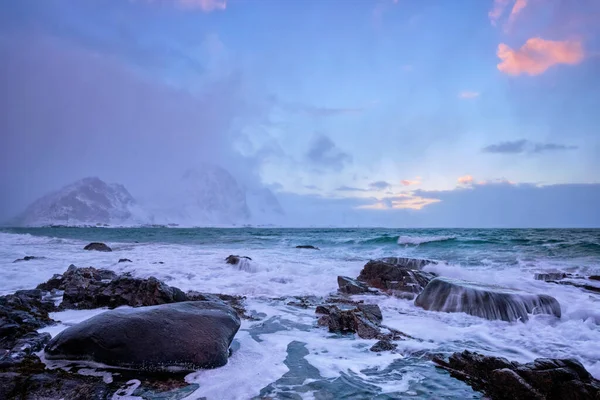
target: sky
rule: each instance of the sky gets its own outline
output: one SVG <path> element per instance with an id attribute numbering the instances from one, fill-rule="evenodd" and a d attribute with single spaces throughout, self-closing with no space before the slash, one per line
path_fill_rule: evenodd
<path id="1" fill-rule="evenodd" d="M 268 187 L 279 197 L 291 224 L 481 227 L 600 227 L 600 1 L 594 0 L 179 0 L 0 0 L 0 220 L 13 216 L 39 196 L 88 175 L 124 184 L 136 198 L 147 200 L 190 167 L 206 162 L 224 166 L 247 187 Z"/>

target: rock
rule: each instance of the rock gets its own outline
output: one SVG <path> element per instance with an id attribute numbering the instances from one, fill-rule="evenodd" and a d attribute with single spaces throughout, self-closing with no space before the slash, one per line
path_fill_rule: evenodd
<path id="1" fill-rule="evenodd" d="M 44 257 L 29 256 L 25 256 L 24 258 L 14 260 L 13 263 L 15 263 L 25 261 L 35 260 L 44 259 Z"/>
<path id="2" fill-rule="evenodd" d="M 92 242 L 84 247 L 84 250 L 92 250 L 104 252 L 111 252 L 112 250 L 110 247 L 103 243 L 97 242 Z"/>
<path id="3" fill-rule="evenodd" d="M 371 293 L 375 293 L 375 291 L 371 290 L 367 285 L 361 282 L 351 278 L 343 276 L 338 276 L 337 279 L 339 288 L 338 291 L 344 294 L 354 294 Z"/>
<path id="4" fill-rule="evenodd" d="M 568 285 L 572 286 L 589 291 L 597 293 L 600 293 L 600 286 L 596 286 L 589 284 L 581 283 L 573 281 L 567 280 L 560 280 L 562 281 L 552 282 L 563 285 Z"/>
<path id="5" fill-rule="evenodd" d="M 295 247 L 298 249 L 309 249 L 320 250 L 319 248 L 311 245 L 299 245 Z"/>
<path id="6" fill-rule="evenodd" d="M 133 262 L 129 259 L 125 258 L 120 258 L 122 259 L 119 259 L 118 263 L 129 262 L 129 263 Z"/>
<path id="7" fill-rule="evenodd" d="M 588 279 L 598 281 L 600 281 L 600 275 L 591 275 L 593 276 L 589 276 Z"/>
<path id="8" fill-rule="evenodd" d="M 528 314 L 550 314 L 560 318 L 561 314 L 561 308 L 557 300 L 550 296 L 532 294 L 499 287 L 439 277 L 432 280 L 415 300 L 415 305 L 431 311 L 456 312 L 462 312 L 491 320 L 520 321 L 524 322 L 528 320 Z"/>
<path id="9" fill-rule="evenodd" d="M 381 311 L 377 305 L 360 305 L 351 309 L 341 309 L 335 305 L 323 305 L 318 307 L 315 312 L 325 314 L 317 323 L 322 326 L 328 326 L 330 332 L 335 333 L 357 333 L 360 338 L 367 339 L 377 338 L 380 334 L 380 325 L 382 318 Z"/>
<path id="10" fill-rule="evenodd" d="M 370 351 L 376 352 L 391 351 L 396 349 L 397 345 L 388 340 L 379 340 L 378 342 L 373 345 L 370 349 Z"/>
<path id="11" fill-rule="evenodd" d="M 563 272 L 549 272 L 547 273 L 537 273 L 534 275 L 534 279 L 548 282 L 549 281 L 554 281 L 563 279 L 567 277 L 567 274 Z"/>
<path id="12" fill-rule="evenodd" d="M 240 319 L 232 308 L 222 303 L 197 301 L 127 309 L 110 310 L 64 330 L 51 340 L 45 350 L 47 359 L 89 360 L 115 366 L 153 371 L 192 370 L 203 368 L 215 368 L 226 364 L 229 352 L 229 347 L 240 326 Z"/>
<path id="13" fill-rule="evenodd" d="M 421 270 L 410 268 L 404 265 L 416 265 L 425 260 L 399 259 L 391 258 L 392 261 L 404 260 L 404 264 L 400 263 L 392 263 L 381 260 L 371 260 L 364 266 L 357 279 L 365 283 L 369 286 L 374 287 L 395 295 L 407 294 L 411 297 L 421 292 L 423 289 L 435 275 Z M 411 264 L 410 260 L 414 261 Z"/>
<path id="14" fill-rule="evenodd" d="M 538 359 L 526 364 L 511 362 L 503 358 L 485 356 L 480 354 L 466 351 L 452 354 L 448 361 L 438 358 L 434 358 L 434 362 L 444 369 L 450 372 L 451 376 L 466 382 L 476 390 L 482 391 L 493 400 L 523 399 L 556 400 L 597 400 L 600 396 L 600 381 L 593 378 L 577 360 L 571 359 Z"/>
<path id="15" fill-rule="evenodd" d="M 250 261 L 253 260 L 249 257 L 245 256 L 233 255 L 229 255 L 225 260 L 227 264 L 238 265 L 236 264 L 240 263 L 241 259 L 245 259 Z"/>
<path id="16" fill-rule="evenodd" d="M 395 265 L 403 268 L 420 270 L 425 266 L 431 264 L 437 264 L 437 262 L 435 261 L 424 259 L 418 259 L 399 257 L 387 257 L 379 260 L 386 263 Z"/>

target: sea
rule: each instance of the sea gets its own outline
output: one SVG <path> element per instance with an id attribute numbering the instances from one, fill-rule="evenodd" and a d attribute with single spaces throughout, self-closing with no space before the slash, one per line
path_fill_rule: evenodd
<path id="1" fill-rule="evenodd" d="M 600 378 L 600 295 L 577 287 L 535 280 L 535 273 L 561 271 L 583 276 L 600 275 L 600 229 L 363 229 L 197 228 L 57 228 L 0 228 L 0 295 L 32 288 L 70 266 L 105 268 L 143 278 L 153 276 L 181 289 L 246 296 L 246 309 L 257 320 L 244 320 L 232 346 L 233 352 L 226 367 L 191 373 L 184 378 L 196 388 L 186 399 L 477 399 L 483 396 L 434 366 L 431 355 L 447 355 L 465 350 L 503 357 L 517 362 L 528 362 L 541 357 L 578 359 L 595 378 Z M 432 259 L 440 263 L 424 267 L 438 275 L 553 296 L 561 304 L 562 316 L 534 315 L 526 322 L 491 321 L 461 313 L 432 312 L 416 307 L 413 301 L 388 296 L 356 295 L 354 299 L 379 305 L 383 314 L 383 323 L 415 338 L 399 341 L 396 352 L 375 353 L 368 350 L 377 340 L 360 339 L 354 335 L 333 334 L 317 325 L 314 307 L 303 308 L 289 304 L 304 296 L 317 300 L 337 291 L 337 275 L 356 277 L 368 260 L 392 256 Z M 46 329 L 53 334 L 104 310 L 56 312 L 53 316 L 61 324 Z M 84 251 L 83 247 L 91 241 L 105 242 L 114 250 L 109 253 Z M 229 254 L 248 256 L 253 260 L 235 266 L 224 263 Z M 23 262 L 12 262 L 27 255 L 44 258 Z M 296 245 L 313 245 L 320 250 L 296 249 Z M 123 391 L 114 398 L 137 398 Z M 132 263 L 117 263 L 120 258 L 130 259 Z"/>

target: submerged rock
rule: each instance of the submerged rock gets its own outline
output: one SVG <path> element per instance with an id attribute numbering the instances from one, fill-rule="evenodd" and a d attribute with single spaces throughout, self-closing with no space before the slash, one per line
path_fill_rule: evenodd
<path id="1" fill-rule="evenodd" d="M 129 263 L 133 262 L 129 259 L 125 258 L 122 258 L 118 260 L 118 263 L 129 262 Z"/>
<path id="2" fill-rule="evenodd" d="M 244 259 L 249 261 L 253 260 L 249 257 L 245 256 L 233 255 L 229 255 L 225 260 L 227 264 L 235 265 L 239 264 L 242 259 Z"/>
<path id="3" fill-rule="evenodd" d="M 450 372 L 451 376 L 466 382 L 476 390 L 482 391 L 493 400 L 527 400 L 531 399 L 542 400 L 597 400 L 600 396 L 600 381 L 593 378 L 577 360 L 571 359 L 537 359 L 532 362 L 525 364 L 509 361 L 504 358 L 486 356 L 468 351 L 460 353 L 454 353 L 447 361 L 435 357 L 434 362 L 444 369 Z"/>
<path id="4" fill-rule="evenodd" d="M 389 340 L 379 340 L 378 342 L 373 345 L 370 349 L 370 351 L 376 352 L 391 351 L 396 349 L 397 345 Z"/>
<path id="5" fill-rule="evenodd" d="M 354 279 L 348 277 L 342 276 L 338 276 L 337 280 L 339 288 L 338 289 L 339 292 L 345 294 L 352 294 L 373 293 L 377 293 L 371 289 L 364 283 Z"/>
<path id="6" fill-rule="evenodd" d="M 531 294 L 493 286 L 438 277 L 432 280 L 415 300 L 415 305 L 431 311 L 456 312 L 464 312 L 468 314 L 492 320 L 514 321 L 519 320 L 523 322 L 528 321 L 528 314 L 550 314 L 560 318 L 561 314 L 560 304 L 552 296 Z"/>
<path id="7" fill-rule="evenodd" d="M 548 272 L 544 273 L 537 273 L 534 275 L 534 279 L 548 282 L 549 281 L 554 281 L 563 279 L 567 277 L 568 276 L 566 273 L 562 272 Z"/>
<path id="8" fill-rule="evenodd" d="M 414 295 L 420 293 L 423 289 L 435 275 L 430 273 L 409 267 L 411 265 L 420 265 L 420 262 L 425 262 L 428 260 L 419 260 L 392 258 L 378 260 L 371 260 L 364 266 L 357 279 L 365 283 L 369 286 L 374 287 L 395 295 L 403 295 L 414 298 Z"/>
<path id="9" fill-rule="evenodd" d="M 112 252 L 111 248 L 105 244 L 100 242 L 92 242 L 84 247 L 84 250 L 88 250 L 90 251 L 92 250 L 104 252 Z"/>
<path id="10" fill-rule="evenodd" d="M 193 370 L 203 368 L 214 368 L 226 365 L 229 352 L 229 347 L 240 326 L 240 319 L 232 308 L 222 303 L 198 301 L 108 311 L 64 330 L 51 340 L 45 350 L 47 359 L 84 360 L 94 361 L 114 366 L 153 371 Z"/>
<path id="11" fill-rule="evenodd" d="M 600 275 L 591 275 L 593 276 L 589 276 L 588 279 L 598 281 L 600 281 Z"/>
<path id="12" fill-rule="evenodd" d="M 44 259 L 44 257 L 28 256 L 22 257 L 24 258 L 14 260 L 13 263 L 15 263 L 25 261 L 35 260 Z"/>
<path id="13" fill-rule="evenodd" d="M 319 248 L 312 245 L 299 245 L 295 247 L 298 249 L 309 249 L 320 250 Z"/>

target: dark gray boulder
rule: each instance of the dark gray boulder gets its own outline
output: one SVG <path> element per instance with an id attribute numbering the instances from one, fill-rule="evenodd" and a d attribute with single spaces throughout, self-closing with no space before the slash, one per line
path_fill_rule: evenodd
<path id="1" fill-rule="evenodd" d="M 110 310 L 64 330 L 51 340 L 45 350 L 47 359 L 84 360 L 95 361 L 109 365 L 151 371 L 182 371 L 220 367 L 227 363 L 230 345 L 240 326 L 240 319 L 232 308 L 222 303 L 198 301 L 128 309 Z"/>
<path id="2" fill-rule="evenodd" d="M 345 294 L 354 294 L 373 293 L 377 293 L 371 289 L 364 283 L 354 279 L 348 277 L 342 276 L 337 276 L 338 288 L 338 292 Z"/>
<path id="3" fill-rule="evenodd" d="M 24 258 L 14 260 L 13 263 L 21 262 L 26 261 L 37 260 L 44 259 L 44 257 L 28 256 L 22 257 Z"/>
<path id="4" fill-rule="evenodd" d="M 122 258 L 118 260 L 118 263 L 122 263 L 127 262 L 131 263 L 132 261 L 130 259 L 124 258 Z"/>
<path id="5" fill-rule="evenodd" d="M 373 345 L 370 349 L 370 351 L 376 352 L 391 351 L 396 349 L 397 345 L 389 340 L 379 340 L 378 342 Z"/>
<path id="6" fill-rule="evenodd" d="M 90 251 L 92 250 L 104 252 L 111 252 L 112 250 L 110 247 L 103 243 L 99 242 L 92 242 L 84 247 L 84 250 L 88 250 Z"/>
<path id="7" fill-rule="evenodd" d="M 367 339 L 372 339 L 381 335 L 380 326 L 382 319 L 381 311 L 377 305 L 373 304 L 359 304 L 350 308 L 341 308 L 335 305 L 322 305 L 317 307 L 316 313 L 325 314 L 319 319 L 318 324 L 323 326 L 327 326 L 330 332 L 335 333 L 356 333 L 360 338 Z"/>
<path id="8" fill-rule="evenodd" d="M 426 260 L 399 259 L 397 258 L 388 258 L 386 259 L 369 261 L 362 269 L 357 279 L 365 283 L 369 286 L 380 289 L 388 293 L 404 297 L 414 298 L 416 294 L 420 293 L 423 289 L 435 275 L 412 267 L 419 265 L 423 266 Z"/>
<path id="9" fill-rule="evenodd" d="M 242 259 L 244 259 L 249 261 L 253 260 L 249 257 L 245 256 L 233 255 L 229 255 L 225 260 L 227 264 L 235 265 L 239 264 Z"/>
<path id="10" fill-rule="evenodd" d="M 560 318 L 561 314 L 560 305 L 556 299 L 550 296 L 527 293 L 499 287 L 439 277 L 432 280 L 415 300 L 415 305 L 431 311 L 456 312 L 462 312 L 491 320 L 518 321 L 527 322 L 529 314 L 550 314 Z"/>
<path id="11" fill-rule="evenodd" d="M 448 361 L 438 358 L 432 360 L 440 367 L 450 372 L 451 376 L 466 382 L 476 390 L 482 391 L 493 400 L 596 400 L 600 398 L 600 381 L 593 378 L 577 360 L 571 359 L 537 359 L 532 362 L 524 364 L 509 361 L 504 358 L 486 356 L 468 351 L 451 355 Z"/>
<path id="12" fill-rule="evenodd" d="M 298 249 L 307 249 L 320 250 L 319 248 L 312 245 L 299 245 L 295 247 Z"/>

